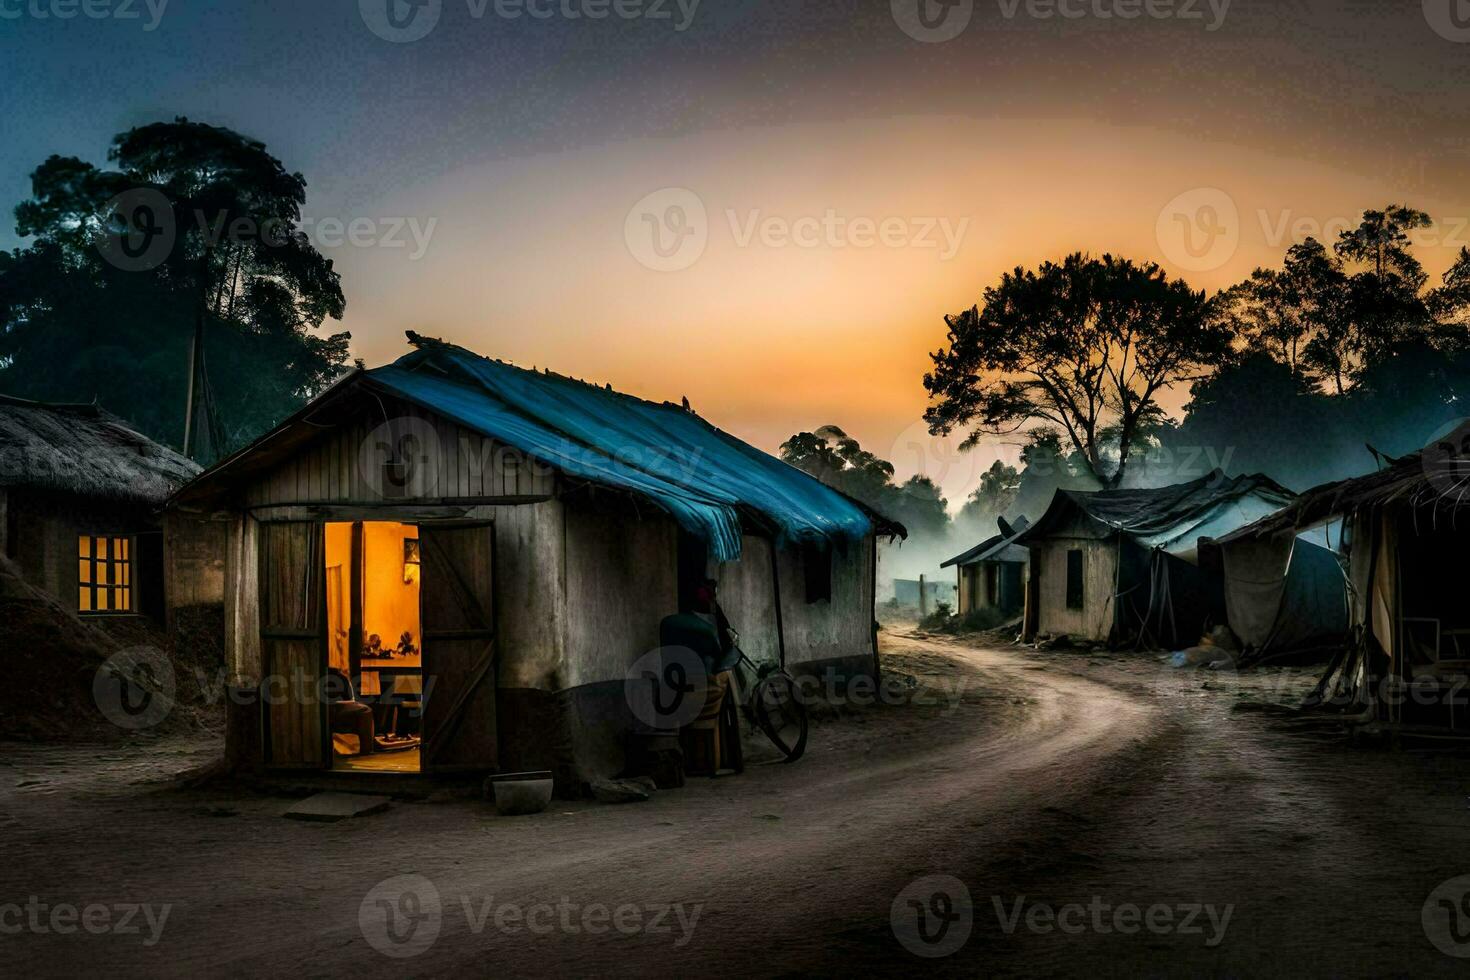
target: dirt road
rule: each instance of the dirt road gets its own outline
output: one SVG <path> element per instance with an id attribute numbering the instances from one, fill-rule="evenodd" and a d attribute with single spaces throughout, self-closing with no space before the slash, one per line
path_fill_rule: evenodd
<path id="1" fill-rule="evenodd" d="M 889 632 L 884 645 L 889 667 L 919 676 L 918 704 L 869 707 L 817 725 L 807 757 L 796 765 L 754 765 L 741 777 L 699 781 L 640 805 L 560 804 L 536 818 L 503 818 L 478 800 L 401 803 L 382 814 L 334 826 L 283 821 L 278 797 L 152 788 L 146 780 L 204 757 L 216 747 L 157 742 L 103 753 L 5 745 L 0 770 L 0 823 L 7 855 L 0 869 L 0 946 L 12 975 L 303 975 L 307 976 L 900 974 L 922 969 L 948 974 L 1447 974 L 1465 963 L 1435 950 L 1420 920 L 1425 901 L 1440 882 L 1470 872 L 1464 762 L 1318 743 L 1233 707 L 1242 697 L 1294 698 L 1310 680 L 1306 672 L 1233 676 L 1172 672 L 1153 659 L 986 649 Z"/>

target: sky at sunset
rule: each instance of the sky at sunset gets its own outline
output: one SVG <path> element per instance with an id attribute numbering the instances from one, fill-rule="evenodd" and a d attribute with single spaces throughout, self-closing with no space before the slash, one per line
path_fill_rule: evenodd
<path id="1" fill-rule="evenodd" d="M 957 459 L 924 436 L 922 372 L 944 337 L 943 316 L 974 304 L 1003 271 L 1084 249 L 1158 261 L 1202 290 L 1228 286 L 1308 234 L 1329 238 L 1366 207 L 1409 202 L 1439 219 L 1418 254 L 1435 275 L 1470 241 L 1470 28 L 1435 1 L 1301 0 L 1157 3 L 1174 15 L 1122 17 L 1129 0 L 1053 4 L 999 1 L 930 10 L 958 32 L 950 40 L 916 37 L 904 1 L 627 3 L 640 17 L 566 17 L 598 0 L 558 0 L 552 17 L 508 16 L 466 0 L 397 9 L 424 37 L 388 40 L 383 1 L 131 4 L 141 17 L 55 17 L 53 0 L 0 0 L 0 199 L 8 209 L 28 196 L 28 173 L 53 152 L 103 161 L 108 138 L 133 125 L 181 114 L 252 134 L 309 181 L 308 229 L 342 274 L 355 353 L 374 365 L 403 354 L 409 327 L 524 365 L 549 367 L 655 399 L 687 397 L 704 417 L 770 451 L 792 432 L 834 422 L 908 473 L 930 472 L 957 505 L 1001 447 Z M 20 244 L 7 221 L 0 246 Z"/>

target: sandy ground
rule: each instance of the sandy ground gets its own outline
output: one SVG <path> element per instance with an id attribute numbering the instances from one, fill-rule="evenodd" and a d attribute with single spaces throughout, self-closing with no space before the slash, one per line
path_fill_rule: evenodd
<path id="1" fill-rule="evenodd" d="M 282 820 L 288 800 L 234 789 L 170 789 L 165 778 L 209 758 L 219 746 L 155 738 L 97 750 L 10 744 L 0 747 L 0 942 L 9 975 L 214 975 L 377 976 L 522 975 L 779 976 L 932 972 L 971 975 L 1396 975 L 1462 972 L 1465 964 L 1432 946 L 1420 914 L 1436 885 L 1470 871 L 1467 759 L 1348 745 L 1237 705 L 1257 701 L 1294 702 L 1313 682 L 1311 670 L 1234 674 L 1171 670 L 1152 657 L 998 648 L 890 629 L 883 634 L 887 668 L 919 677 L 913 703 L 874 706 L 820 722 L 800 763 L 754 765 L 741 777 L 701 780 L 645 803 L 617 807 L 558 802 L 538 817 L 500 818 L 488 804 L 463 798 L 397 803 L 387 812 L 336 825 Z"/>

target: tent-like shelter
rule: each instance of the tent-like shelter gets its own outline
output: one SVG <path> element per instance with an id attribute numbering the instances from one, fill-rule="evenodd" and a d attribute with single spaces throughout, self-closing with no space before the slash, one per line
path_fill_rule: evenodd
<path id="1" fill-rule="evenodd" d="M 1248 536 L 1268 547 L 1312 529 L 1338 523 L 1347 572 L 1348 633 L 1308 704 L 1332 704 L 1371 724 L 1464 731 L 1470 724 L 1463 693 L 1470 681 L 1470 605 L 1465 602 L 1464 556 L 1470 548 L 1470 433 L 1469 424 L 1419 451 L 1397 459 L 1384 459 L 1378 472 L 1309 489 L 1290 507 L 1248 529 Z"/>
<path id="2" fill-rule="evenodd" d="M 1254 523 L 1218 539 L 1203 539 L 1198 543 L 1201 565 L 1220 577 L 1223 585 L 1227 622 L 1242 647 L 1241 663 L 1253 663 L 1272 658 L 1337 648 L 1348 630 L 1347 592 L 1343 566 L 1333 551 L 1308 539 L 1307 535 L 1281 534 L 1257 536 Z"/>
<path id="3" fill-rule="evenodd" d="M 944 562 L 941 567 L 955 567 L 957 576 L 958 614 L 965 615 L 986 610 L 994 610 L 1000 615 L 1007 618 L 1021 612 L 1024 605 L 1024 588 L 1026 567 L 1029 561 L 1029 550 L 1015 541 L 1030 525 L 1028 518 L 1022 517 L 1013 523 L 998 518 L 999 533 L 984 540 L 974 547 Z"/>
<path id="4" fill-rule="evenodd" d="M 1093 641 L 1172 648 L 1193 644 L 1208 626 L 1225 620 L 1224 597 L 1217 578 L 1198 566 L 1198 539 L 1222 536 L 1286 506 L 1295 498 L 1289 490 L 1262 474 L 1228 477 L 1217 470 L 1198 480 L 1161 488 L 1086 492 L 1058 489 L 1044 515 L 1016 539 L 1031 550 L 1025 635 L 1065 635 Z"/>

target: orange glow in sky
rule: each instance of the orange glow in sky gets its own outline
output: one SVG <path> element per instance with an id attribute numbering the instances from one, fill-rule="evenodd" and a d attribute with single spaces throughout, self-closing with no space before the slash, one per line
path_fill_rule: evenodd
<path id="1" fill-rule="evenodd" d="M 946 117 L 908 117 L 837 125 L 793 125 L 617 143 L 460 170 L 382 200 L 382 215 L 413 215 L 430 232 L 420 257 L 382 248 L 338 251 L 356 353 L 374 366 L 404 353 L 403 329 L 416 329 L 525 366 L 548 367 L 657 400 L 687 398 L 705 418 L 771 452 L 790 434 L 833 422 L 897 465 L 900 478 L 923 471 L 938 479 L 956 508 L 992 460 L 1015 450 L 988 445 L 963 458 L 930 445 L 921 423 L 928 353 L 944 343 L 943 315 L 969 307 L 1004 270 L 1083 250 L 1157 261 L 1198 288 L 1214 290 L 1241 280 L 1257 265 L 1277 265 L 1288 246 L 1310 233 L 1329 241 L 1364 209 L 1403 200 L 1446 220 L 1438 231 L 1447 241 L 1417 250 L 1432 276 L 1443 270 L 1470 235 L 1453 217 L 1470 214 L 1470 203 L 1340 171 L 1282 151 L 1272 154 L 1157 130 L 1068 121 L 992 122 Z M 664 189 L 691 191 L 704 218 L 685 208 L 678 231 L 703 234 L 703 251 L 661 272 L 632 210 L 650 194 L 660 221 L 668 203 L 692 200 Z"/>

